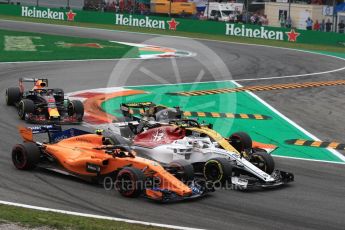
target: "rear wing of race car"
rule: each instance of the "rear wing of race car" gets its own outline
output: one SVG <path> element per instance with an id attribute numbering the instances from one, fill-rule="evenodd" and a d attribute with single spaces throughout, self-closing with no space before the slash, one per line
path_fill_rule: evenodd
<path id="1" fill-rule="evenodd" d="M 160 105 L 156 105 L 155 103 L 151 102 L 138 102 L 136 103 L 123 103 L 120 105 L 120 109 L 124 117 L 127 117 L 132 118 L 136 116 L 140 116 L 139 117 L 143 116 L 146 112 L 148 110 L 151 108 L 155 108 L 155 110 L 159 110 L 167 108 L 166 106 Z"/>
<path id="2" fill-rule="evenodd" d="M 18 129 L 21 136 L 24 141 L 31 142 L 35 142 L 33 137 L 36 134 L 48 133 L 49 143 L 54 143 L 59 141 L 65 139 L 75 136 L 78 136 L 86 134 L 90 134 L 90 132 L 73 128 L 68 129 L 63 131 L 60 125 L 45 125 L 41 126 L 37 126 L 31 127 L 19 126 Z"/>
<path id="3" fill-rule="evenodd" d="M 33 82 L 34 85 L 39 82 L 40 86 L 43 87 L 48 87 L 48 79 L 46 78 L 20 78 L 19 80 L 19 84 L 20 88 L 22 91 L 23 93 L 24 89 L 24 84 L 22 83 L 27 82 Z"/>
<path id="4" fill-rule="evenodd" d="M 155 104 L 151 102 L 140 102 L 136 103 L 124 103 L 120 104 L 120 109 L 124 117 L 132 119 L 136 117 L 137 116 L 141 116 L 145 114 L 145 112 L 149 107 L 154 106 L 155 106 Z"/>
<path id="5" fill-rule="evenodd" d="M 124 116 L 128 116 L 136 114 L 144 114 L 146 109 L 147 109 L 153 106 L 155 106 L 157 105 L 152 102 L 140 102 L 136 103 L 121 103 L 120 108 L 120 109 Z"/>
<path id="6" fill-rule="evenodd" d="M 143 108 L 152 106 L 156 106 L 156 104 L 152 102 L 139 102 L 135 103 L 122 103 L 121 106 L 124 106 L 130 108 Z"/>

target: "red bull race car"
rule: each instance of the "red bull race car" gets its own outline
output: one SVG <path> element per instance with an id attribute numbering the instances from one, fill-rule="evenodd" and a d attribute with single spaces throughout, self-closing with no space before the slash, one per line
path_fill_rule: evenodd
<path id="1" fill-rule="evenodd" d="M 73 124 L 82 122 L 84 114 L 84 109 L 82 101 L 65 99 L 64 92 L 62 89 L 56 88 L 48 88 L 48 79 L 24 78 L 19 78 L 19 87 L 11 87 L 6 90 L 6 104 L 9 106 L 15 106 L 18 110 L 18 114 L 21 119 L 31 123 L 48 124 L 52 123 L 57 124 Z M 34 85 L 32 89 L 26 90 L 24 86 L 24 82 L 32 82 Z"/>

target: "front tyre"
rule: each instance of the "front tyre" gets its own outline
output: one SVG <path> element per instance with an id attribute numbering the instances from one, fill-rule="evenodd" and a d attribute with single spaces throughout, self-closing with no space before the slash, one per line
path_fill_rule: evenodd
<path id="1" fill-rule="evenodd" d="M 272 174 L 275 168 L 275 163 L 273 157 L 269 154 L 265 152 L 261 151 L 257 151 L 259 152 L 255 152 L 251 155 L 250 162 L 260 169 L 268 174 Z"/>
<path id="2" fill-rule="evenodd" d="M 168 167 L 173 175 L 178 179 L 184 182 L 189 182 L 194 180 L 194 170 L 193 166 L 186 161 L 184 160 L 175 160 L 168 164 Z"/>
<path id="3" fill-rule="evenodd" d="M 15 167 L 20 170 L 30 170 L 36 167 L 40 160 L 41 153 L 38 147 L 35 143 L 27 142 L 29 143 L 18 144 L 13 147 L 12 152 L 12 161 Z"/>
<path id="4" fill-rule="evenodd" d="M 143 193 L 145 189 L 145 177 L 144 173 L 140 170 L 136 168 L 130 167 L 124 167 L 118 174 L 116 178 L 115 185 L 116 188 L 122 196 L 126 197 L 133 198 L 137 197 Z"/>
<path id="5" fill-rule="evenodd" d="M 18 114 L 20 118 L 20 119 L 25 120 L 27 114 L 33 114 L 35 110 L 35 105 L 33 101 L 28 99 L 24 99 L 20 101 L 18 107 Z"/>
<path id="6" fill-rule="evenodd" d="M 19 87 L 11 87 L 7 89 L 6 90 L 6 95 L 5 93 L 6 100 L 6 104 L 10 106 L 10 105 L 14 105 L 18 102 L 19 102 L 21 98 L 21 94 L 22 95 Z"/>
<path id="7" fill-rule="evenodd" d="M 227 159 L 223 158 L 214 158 L 207 161 L 204 166 L 203 173 L 206 180 L 212 182 L 217 183 L 221 183 L 219 184 L 223 185 L 227 182 L 231 182 L 232 172 L 232 167 L 230 163 Z"/>
<path id="8" fill-rule="evenodd" d="M 68 110 L 68 115 L 71 116 L 76 116 L 76 117 L 79 123 L 80 122 L 83 120 L 84 112 L 84 107 L 82 102 L 78 100 L 73 100 L 69 102 L 67 110 Z"/>
<path id="9" fill-rule="evenodd" d="M 64 90 L 59 88 L 54 88 L 53 90 L 53 94 L 56 101 L 56 102 L 61 103 L 65 102 L 64 101 Z"/>

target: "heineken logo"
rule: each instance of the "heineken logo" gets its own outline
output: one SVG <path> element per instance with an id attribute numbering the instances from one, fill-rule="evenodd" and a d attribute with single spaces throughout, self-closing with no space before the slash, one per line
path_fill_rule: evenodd
<path id="1" fill-rule="evenodd" d="M 38 9 L 35 7 L 22 6 L 21 9 L 21 16 L 24 17 L 28 17 L 45 19 L 64 20 L 65 20 L 65 15 L 67 21 L 74 21 L 76 14 L 71 10 L 67 12 L 62 12 L 49 9 L 51 8 L 43 9 Z"/>
<path id="2" fill-rule="evenodd" d="M 284 32 L 282 31 L 270 30 L 265 27 L 262 26 L 258 28 L 249 28 L 244 25 L 239 26 L 235 26 L 235 24 L 231 24 L 227 23 L 226 26 L 226 30 L 225 35 L 236 36 L 254 38 L 258 38 L 272 40 L 284 41 Z M 301 34 L 296 32 L 294 32 L 296 31 L 292 28 L 290 32 L 285 32 L 288 41 L 291 42 L 297 42 L 297 37 Z"/>
<path id="3" fill-rule="evenodd" d="M 173 17 L 171 20 L 165 21 L 166 20 L 153 19 L 148 16 L 144 18 L 138 18 L 134 17 L 131 15 L 127 16 L 122 14 L 115 14 L 115 23 L 116 25 L 129 26 L 138 27 L 149 28 L 166 30 L 167 29 L 172 30 L 176 30 L 179 23 Z"/>
<path id="4" fill-rule="evenodd" d="M 258 29 L 248 28 L 244 25 L 240 27 L 235 27 L 235 24 L 228 24 L 227 22 L 226 27 L 226 35 L 237 36 L 254 38 L 258 38 L 274 40 L 284 40 L 284 35 L 282 31 L 278 31 L 268 30 L 264 27 L 256 28 Z"/>

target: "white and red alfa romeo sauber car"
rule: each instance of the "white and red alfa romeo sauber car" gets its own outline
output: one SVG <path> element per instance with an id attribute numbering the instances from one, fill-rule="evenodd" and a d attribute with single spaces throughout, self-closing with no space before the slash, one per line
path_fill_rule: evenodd
<path id="1" fill-rule="evenodd" d="M 224 138 L 209 126 L 211 125 L 199 124 L 196 120 L 179 118 L 175 119 L 173 114 L 180 114 L 175 108 L 164 108 L 156 113 L 153 119 L 144 116 L 141 120 L 130 121 L 114 124 L 120 128 L 120 135 L 128 139 L 131 146 L 139 156 L 145 157 L 168 165 L 177 164 L 181 167 L 189 167 L 186 165 L 192 165 L 195 173 L 204 176 L 206 180 L 216 182 L 223 184 L 228 183 L 241 189 L 278 187 L 294 180 L 294 174 L 275 169 L 275 163 L 270 153 L 276 149 L 276 146 L 252 141 L 249 135 L 243 132 L 238 132 L 233 134 L 228 138 Z M 121 142 L 121 137 L 114 135 L 115 129 L 111 132 L 114 142 Z M 167 116 L 159 116 L 159 114 L 164 114 Z"/>

